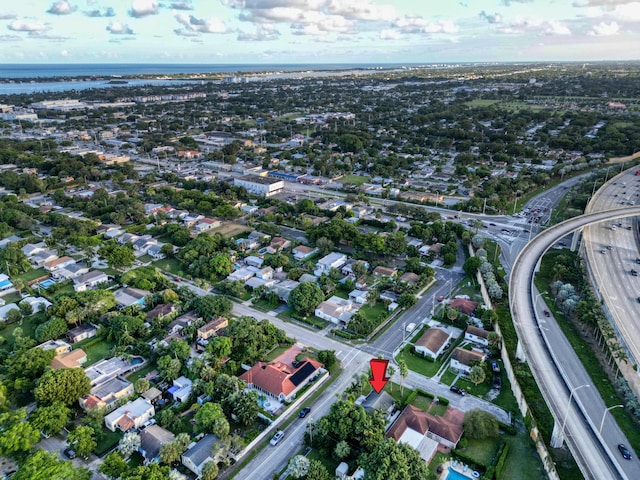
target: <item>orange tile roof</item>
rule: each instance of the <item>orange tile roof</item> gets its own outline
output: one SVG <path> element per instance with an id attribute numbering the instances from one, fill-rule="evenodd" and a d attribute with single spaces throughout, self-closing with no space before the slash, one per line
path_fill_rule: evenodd
<path id="1" fill-rule="evenodd" d="M 293 369 L 289 366 L 280 362 L 269 363 L 263 362 L 259 362 L 250 369 L 242 374 L 239 378 L 247 382 L 247 384 L 252 384 L 271 394 L 277 398 L 281 393 L 288 397 L 298 386 L 304 379 L 292 378 L 297 373 L 307 369 L 311 370 L 308 365 L 312 366 L 314 371 L 323 366 L 314 359 L 305 358 L 305 361 L 297 369 Z"/>
<path id="2" fill-rule="evenodd" d="M 81 349 L 77 349 L 69 352 L 65 352 L 56 356 L 52 361 L 52 369 L 72 368 L 76 367 L 80 367 L 83 362 L 80 361 L 84 358 L 86 361 L 86 353 Z"/>
<path id="3" fill-rule="evenodd" d="M 126 432 L 135 426 L 135 422 L 127 415 L 123 415 L 116 423 L 120 428 L 123 432 Z"/>
<path id="4" fill-rule="evenodd" d="M 463 432 L 463 428 L 462 424 L 453 422 L 441 416 L 435 416 L 427 413 L 412 405 L 408 405 L 396 420 L 387 433 L 387 437 L 392 438 L 397 441 L 401 438 L 407 428 L 409 428 L 423 435 L 430 432 L 438 436 L 455 444 L 460 440 Z M 454 414 L 450 418 L 458 418 Z"/>

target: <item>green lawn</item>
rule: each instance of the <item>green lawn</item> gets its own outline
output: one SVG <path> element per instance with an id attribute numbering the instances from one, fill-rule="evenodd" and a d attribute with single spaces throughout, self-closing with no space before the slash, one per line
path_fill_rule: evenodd
<path id="1" fill-rule="evenodd" d="M 165 258 L 152 263 L 152 265 L 163 270 L 167 271 L 173 275 L 182 276 L 186 276 L 178 260 L 174 258 Z"/>
<path id="2" fill-rule="evenodd" d="M 16 328 L 18 327 L 22 328 L 24 337 L 35 338 L 35 330 L 46 318 L 44 313 L 38 313 L 24 318 L 22 321 L 6 325 L 0 328 L 0 336 L 4 337 L 6 341 L 0 345 L 0 349 L 7 351 L 11 351 L 12 341 L 12 335 Z"/>
<path id="3" fill-rule="evenodd" d="M 0 297 L 4 300 L 5 304 L 16 303 L 20 302 L 22 298 L 20 294 L 16 292 L 13 293 L 9 294 L 8 294 L 4 296 Z"/>
<path id="4" fill-rule="evenodd" d="M 482 383 L 476 386 L 470 381 L 461 376 L 457 382 L 456 381 L 456 385 L 462 388 L 470 394 L 475 396 L 482 397 L 487 394 L 492 387 L 491 384 L 491 379 L 488 375 L 489 378 Z"/>
<path id="5" fill-rule="evenodd" d="M 268 353 L 265 357 L 265 361 L 269 362 L 272 361 L 290 348 L 290 345 L 283 345 L 275 348 Z"/>
<path id="6" fill-rule="evenodd" d="M 464 103 L 464 104 L 470 107 L 483 107 L 493 105 L 500 102 L 499 100 L 483 99 L 475 99 Z"/>
<path id="7" fill-rule="evenodd" d="M 433 401 L 433 399 L 420 394 L 417 394 L 413 399 L 410 404 L 424 411 L 427 411 L 431 405 Z"/>
<path id="8" fill-rule="evenodd" d="M 138 260 L 144 263 L 151 262 L 153 261 L 153 257 L 147 254 L 145 254 L 138 258 Z"/>
<path id="9" fill-rule="evenodd" d="M 320 450 L 313 448 L 306 457 L 310 460 L 319 460 L 327 469 L 332 475 L 341 461 L 335 460 L 332 456 L 328 455 L 322 455 Z"/>
<path id="10" fill-rule="evenodd" d="M 396 360 L 403 359 L 406 363 L 408 368 L 411 370 L 428 377 L 433 377 L 441 366 L 441 362 L 430 362 L 411 353 L 412 346 L 407 344 L 396 358 Z"/>
<path id="11" fill-rule="evenodd" d="M 371 179 L 368 177 L 351 174 L 348 174 L 338 180 L 342 182 L 343 183 L 347 183 L 354 184 L 359 186 L 365 183 Z"/>
<path id="12" fill-rule="evenodd" d="M 535 449 L 535 445 L 525 430 L 518 432 L 516 436 L 502 436 L 510 445 L 509 451 L 500 476 L 497 480 L 537 480 L 542 478 L 546 478 L 542 463 Z"/>
<path id="13" fill-rule="evenodd" d="M 156 366 L 154 363 L 150 363 L 135 372 L 126 377 L 130 382 L 135 383 L 136 380 L 145 376 L 156 368 Z"/>
<path id="14" fill-rule="evenodd" d="M 19 275 L 13 276 L 12 281 L 21 280 L 27 283 L 32 280 L 45 276 L 47 276 L 50 274 L 43 267 L 38 269 L 31 269 L 24 273 Z"/>
<path id="15" fill-rule="evenodd" d="M 454 380 L 456 376 L 456 374 L 455 373 L 449 370 L 448 370 L 441 376 L 440 381 L 441 383 L 450 386 Z"/>
<path id="16" fill-rule="evenodd" d="M 431 407 L 429 411 L 430 414 L 436 416 L 443 416 L 446 412 L 448 408 L 448 406 L 440 403 L 434 403 Z"/>
<path id="17" fill-rule="evenodd" d="M 374 307 L 371 307 L 367 304 L 362 305 L 359 310 L 367 319 L 376 320 L 378 324 L 382 322 L 388 315 L 388 311 L 383 302 L 378 301 Z"/>
<path id="18" fill-rule="evenodd" d="M 117 444 L 123 436 L 121 432 L 117 431 L 116 432 L 112 432 L 103 425 L 102 430 L 103 437 L 98 443 L 94 451 L 96 455 L 101 456 Z"/>
<path id="19" fill-rule="evenodd" d="M 478 464 L 487 465 L 491 464 L 491 463 L 500 443 L 500 439 L 468 439 L 468 444 L 465 448 L 461 450 L 466 455 L 475 460 Z"/>
<path id="20" fill-rule="evenodd" d="M 84 350 L 87 356 L 87 361 L 84 367 L 89 366 L 99 361 L 108 357 L 112 348 L 113 348 L 114 344 L 105 340 L 99 340 L 98 342 L 92 343 L 96 338 L 90 338 L 77 343 L 73 345 L 73 349 L 81 348 Z"/>

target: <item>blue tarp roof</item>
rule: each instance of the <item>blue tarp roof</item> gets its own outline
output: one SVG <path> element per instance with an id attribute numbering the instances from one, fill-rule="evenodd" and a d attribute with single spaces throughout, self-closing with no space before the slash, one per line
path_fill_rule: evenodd
<path id="1" fill-rule="evenodd" d="M 12 283 L 10 280 L 5 280 L 0 282 L 0 288 L 5 287 L 13 284 Z"/>
<path id="2" fill-rule="evenodd" d="M 172 395 L 180 389 L 180 387 L 173 385 L 175 386 L 170 387 L 167 392 L 168 393 L 171 395 Z"/>

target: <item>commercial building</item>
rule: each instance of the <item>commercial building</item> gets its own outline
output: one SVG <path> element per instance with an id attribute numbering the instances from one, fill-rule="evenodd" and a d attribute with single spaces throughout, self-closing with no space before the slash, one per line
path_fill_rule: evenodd
<path id="1" fill-rule="evenodd" d="M 268 197 L 281 193 L 284 189 L 284 182 L 283 180 L 271 177 L 264 177 L 256 175 L 245 175 L 234 179 L 234 185 L 244 187 L 249 193 L 261 196 Z"/>

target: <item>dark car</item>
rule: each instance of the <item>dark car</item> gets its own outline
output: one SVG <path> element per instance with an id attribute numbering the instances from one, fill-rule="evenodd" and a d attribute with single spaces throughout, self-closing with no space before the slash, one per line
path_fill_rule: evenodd
<path id="1" fill-rule="evenodd" d="M 442 295 L 441 295 L 437 298 L 438 302 L 442 302 L 444 300 L 444 296 Z"/>
<path id="2" fill-rule="evenodd" d="M 624 459 L 630 460 L 631 458 L 631 454 L 630 452 L 624 444 L 618 444 L 618 446 L 617 447 Z"/>
<path id="3" fill-rule="evenodd" d="M 494 376 L 493 379 L 493 388 L 500 390 L 501 388 L 501 378 L 498 376 Z"/>
<path id="4" fill-rule="evenodd" d="M 298 416 L 299 418 L 303 418 L 307 416 L 307 414 L 312 410 L 308 407 L 304 407 L 299 413 Z"/>
<path id="5" fill-rule="evenodd" d="M 548 310 L 544 310 L 544 316 L 546 317 L 550 317 L 551 315 L 549 311 Z"/>
<path id="6" fill-rule="evenodd" d="M 632 269 L 630 272 L 631 275 L 634 276 L 638 276 L 638 272 L 636 270 Z"/>
<path id="7" fill-rule="evenodd" d="M 76 452 L 70 447 L 69 447 L 64 450 L 64 454 L 70 459 L 72 459 L 76 458 Z"/>
<path id="8" fill-rule="evenodd" d="M 450 388 L 451 391 L 460 395 L 464 396 L 465 394 L 465 393 L 460 387 L 453 385 Z"/>

